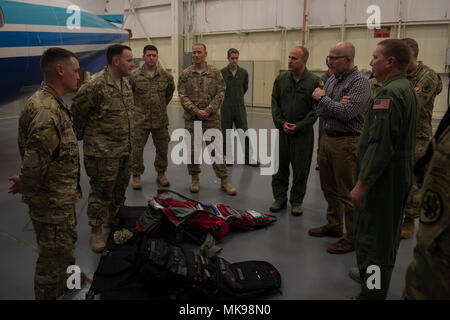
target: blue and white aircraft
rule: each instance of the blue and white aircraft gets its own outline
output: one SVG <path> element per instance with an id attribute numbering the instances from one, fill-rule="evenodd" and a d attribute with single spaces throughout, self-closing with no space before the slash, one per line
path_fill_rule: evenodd
<path id="1" fill-rule="evenodd" d="M 42 79 L 40 68 L 40 57 L 45 50 L 50 47 L 62 47 L 75 53 L 79 59 L 81 69 L 92 73 L 100 71 L 106 64 L 105 52 L 108 45 L 115 43 L 121 43 L 129 39 L 131 32 L 119 28 L 101 17 L 78 8 L 67 1 L 45 0 L 20 0 L 16 1 L 0 0 L 0 100 L 9 100 L 19 95 L 21 90 L 25 87 L 39 84 Z"/>

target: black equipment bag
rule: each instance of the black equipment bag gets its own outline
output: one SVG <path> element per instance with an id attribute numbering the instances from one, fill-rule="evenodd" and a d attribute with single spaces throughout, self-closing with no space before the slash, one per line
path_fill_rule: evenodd
<path id="1" fill-rule="evenodd" d="M 209 299 L 213 300 L 254 298 L 278 291 L 281 286 L 281 276 L 277 269 L 268 262 L 260 261 L 248 261 L 237 263 L 230 263 L 221 257 L 215 256 L 208 258 L 194 252 L 172 244 L 163 239 L 146 238 L 142 244 L 137 264 L 144 280 L 154 287 L 163 286 L 167 289 L 175 291 L 181 287 L 182 293 L 180 297 Z"/>
<path id="2" fill-rule="evenodd" d="M 91 300 L 98 294 L 102 300 L 146 300 L 155 298 L 152 292 L 145 287 L 142 281 L 142 278 L 135 265 L 136 258 L 141 246 L 143 238 L 136 230 L 135 222 L 147 207 L 121 207 L 119 211 L 119 226 L 112 228 L 98 266 L 93 278 L 93 281 L 90 289 L 85 298 Z M 122 228 L 126 228 L 133 232 L 134 236 L 123 245 L 118 245 L 114 243 L 114 233 Z"/>
<path id="3" fill-rule="evenodd" d="M 119 226 L 112 229 L 98 267 L 94 275 L 92 284 L 86 298 L 91 299 L 100 294 L 102 300 L 157 300 L 176 299 L 185 300 L 197 298 L 212 300 L 239 299 L 257 298 L 278 292 L 281 286 L 281 276 L 277 269 L 268 262 L 260 261 L 248 261 L 236 263 L 230 263 L 221 257 L 215 256 L 208 258 L 196 253 L 192 250 L 171 243 L 168 239 L 157 238 L 136 230 L 136 221 L 147 207 L 124 207 L 119 210 Z M 114 233 L 124 228 L 132 232 L 133 236 L 123 244 L 119 245 L 114 242 Z"/>

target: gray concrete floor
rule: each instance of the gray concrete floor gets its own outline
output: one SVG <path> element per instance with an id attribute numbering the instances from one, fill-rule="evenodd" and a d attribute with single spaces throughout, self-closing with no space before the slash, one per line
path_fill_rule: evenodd
<path id="1" fill-rule="evenodd" d="M 282 294 L 269 297 L 276 300 L 331 299 L 355 296 L 359 291 L 359 285 L 350 279 L 347 275 L 349 268 L 357 264 L 354 252 L 343 255 L 332 255 L 326 252 L 327 246 L 338 239 L 332 238 L 315 238 L 308 236 L 307 229 L 325 224 L 326 203 L 320 187 L 319 172 L 315 170 L 316 154 L 314 154 L 304 205 L 304 214 L 300 217 L 291 216 L 289 207 L 276 214 L 279 221 L 265 229 L 247 232 L 233 232 L 226 236 L 219 244 L 223 249 L 220 255 L 231 262 L 250 260 L 265 260 L 272 263 L 282 274 Z M 25 102 L 25 97 L 0 107 L 0 284 L 0 299 L 34 299 L 33 282 L 35 263 L 37 257 L 35 236 L 29 219 L 27 206 L 20 202 L 20 197 L 7 194 L 9 184 L 7 177 L 18 173 L 20 166 L 20 159 L 17 143 L 17 130 L 19 113 Z M 224 203 L 242 209 L 253 209 L 268 213 L 272 200 L 271 177 L 261 175 L 259 169 L 238 164 L 228 168 L 231 183 L 237 188 L 238 193 L 234 198 L 219 190 L 220 181 L 215 177 L 212 167 L 202 164 L 201 187 L 199 194 L 189 194 L 190 179 L 185 165 L 176 166 L 170 160 L 167 176 L 171 183 L 171 189 L 208 203 Z M 88 179 L 82 163 L 81 178 L 83 197 L 77 204 L 78 222 L 78 240 L 76 248 L 76 257 L 78 266 L 91 280 L 101 257 L 90 250 L 86 210 L 89 187 Z M 144 157 L 147 170 L 143 176 L 143 190 L 136 191 L 129 187 L 126 194 L 126 206 L 142 206 L 157 193 L 156 175 L 153 167 L 154 155 L 154 148 L 150 140 L 146 147 Z M 413 249 L 416 241 L 414 236 L 413 239 L 401 241 L 388 295 L 388 299 L 400 299 L 403 290 L 405 271 L 412 259 Z M 249 128 L 274 128 L 269 109 L 248 108 Z M 170 123 L 170 131 L 185 126 L 181 117 L 182 110 L 178 101 L 173 101 L 168 108 Z M 82 290 L 71 295 L 68 299 L 83 299 L 87 285 Z M 171 142 L 169 152 L 176 142 Z M 317 122 L 314 129 L 317 133 Z"/>

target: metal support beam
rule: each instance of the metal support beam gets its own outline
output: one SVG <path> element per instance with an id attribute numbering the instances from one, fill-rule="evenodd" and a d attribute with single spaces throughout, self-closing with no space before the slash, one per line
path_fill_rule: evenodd
<path id="1" fill-rule="evenodd" d="M 181 69 L 183 53 L 183 41 L 182 32 L 183 18 L 182 11 L 183 7 L 182 0 L 171 0 L 172 26 L 171 46 L 172 50 L 172 60 L 173 64 L 172 73 L 176 83 L 182 71 Z"/>

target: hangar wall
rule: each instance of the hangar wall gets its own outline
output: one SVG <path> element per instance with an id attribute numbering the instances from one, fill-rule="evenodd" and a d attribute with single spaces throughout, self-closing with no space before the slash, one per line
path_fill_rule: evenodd
<path id="1" fill-rule="evenodd" d="M 125 1 L 126 22 L 125 27 L 133 30 L 134 37 L 128 42 L 137 56 L 141 56 L 143 46 L 149 42 L 154 43 L 159 49 L 162 64 L 173 72 L 176 79 L 180 71 L 180 57 L 184 51 L 191 51 L 192 44 L 199 41 L 205 43 L 208 49 L 208 59 L 218 61 L 226 59 L 226 50 L 232 46 L 240 50 L 240 59 L 258 61 L 278 61 L 281 69 L 287 69 L 287 56 L 291 47 L 302 43 L 303 4 L 302 0 L 162 0 L 136 0 L 131 2 Z M 434 118 L 441 119 L 447 107 L 447 90 L 448 84 L 445 65 L 446 48 L 450 46 L 450 2 L 446 0 L 431 0 L 426 2 L 419 0 L 307 0 L 305 43 L 310 52 L 308 68 L 319 73 L 325 71 L 325 58 L 331 46 L 338 41 L 345 40 L 353 42 L 356 48 L 356 63 L 360 69 L 370 69 L 369 63 L 373 49 L 382 38 L 374 38 L 374 30 L 369 30 L 366 25 L 367 19 L 374 13 L 366 10 L 371 5 L 378 5 L 380 9 L 380 21 L 382 26 L 391 26 L 390 38 L 410 37 L 417 40 L 420 47 L 419 58 L 441 75 L 445 89 L 436 99 Z M 178 50 L 173 50 L 174 43 L 179 45 Z"/>

